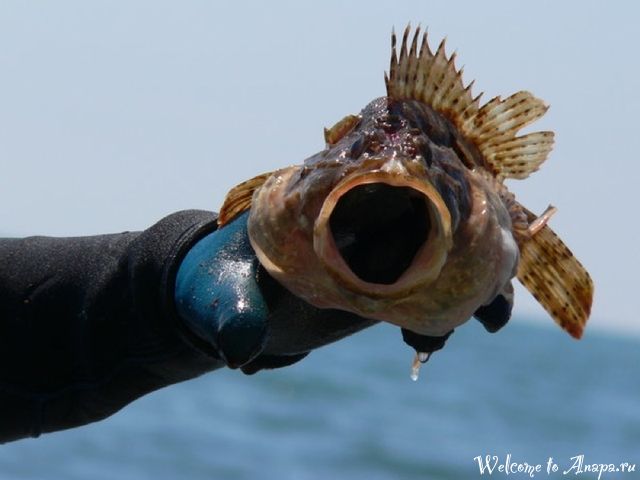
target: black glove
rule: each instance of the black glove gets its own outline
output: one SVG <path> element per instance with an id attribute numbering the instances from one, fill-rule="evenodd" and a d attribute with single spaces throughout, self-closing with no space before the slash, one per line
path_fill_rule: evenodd
<path id="1" fill-rule="evenodd" d="M 375 323 L 344 312 L 319 310 L 299 300 L 270 278 L 257 262 L 249 244 L 244 217 L 216 232 L 216 216 L 206 211 L 184 211 L 169 216 L 143 232 L 73 238 L 32 237 L 21 239 L 0 239 L 0 442 L 8 441 L 86 424 L 107 417 L 142 395 L 174 383 L 183 381 L 223 366 L 240 367 L 246 373 L 287 365 L 302 358 L 310 351 Z"/>

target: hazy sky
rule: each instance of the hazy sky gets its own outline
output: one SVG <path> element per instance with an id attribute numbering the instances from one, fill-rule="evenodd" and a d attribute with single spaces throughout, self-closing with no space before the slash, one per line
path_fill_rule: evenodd
<path id="1" fill-rule="evenodd" d="M 640 230 L 636 217 L 640 176 L 639 142 L 640 11 L 634 2 L 512 2 L 399 1 L 371 2 L 339 2 L 81 1 L 4 1 L 0 3 L 0 235 L 79 235 L 143 229 L 173 211 L 187 208 L 218 209 L 228 188 L 256 174 L 298 162 L 323 147 L 322 128 L 384 94 L 383 72 L 388 66 L 390 28 L 402 29 L 409 21 L 429 27 L 432 46 L 447 35 L 449 51 L 458 50 L 458 65 L 465 65 L 465 80 L 476 79 L 476 92 L 485 91 L 485 99 L 526 88 L 553 106 L 533 128 L 555 130 L 558 145 L 541 171 L 526 180 L 509 184 L 522 203 L 539 213 L 551 202 L 560 209 L 551 224 L 591 272 L 597 289 L 591 327 L 614 328 L 640 333 L 638 279 Z M 528 315 L 547 316 L 524 289 L 518 288 L 514 320 Z"/>

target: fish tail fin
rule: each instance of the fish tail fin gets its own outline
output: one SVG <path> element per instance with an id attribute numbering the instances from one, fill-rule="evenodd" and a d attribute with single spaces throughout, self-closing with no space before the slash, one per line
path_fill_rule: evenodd
<path id="1" fill-rule="evenodd" d="M 518 279 L 545 309 L 559 326 L 576 339 L 581 338 L 591 310 L 594 287 L 590 275 L 550 227 L 546 225 L 536 225 L 535 230 L 530 237 L 519 242 L 521 255 L 517 275 Z M 525 209 L 529 221 L 534 223 L 537 217 Z"/>

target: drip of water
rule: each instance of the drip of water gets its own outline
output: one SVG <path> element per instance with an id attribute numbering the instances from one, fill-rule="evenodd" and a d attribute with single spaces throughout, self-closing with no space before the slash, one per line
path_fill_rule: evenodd
<path id="1" fill-rule="evenodd" d="M 418 380 L 421 365 L 427 362 L 431 356 L 431 352 L 417 352 L 412 363 L 410 377 L 414 382 Z"/>

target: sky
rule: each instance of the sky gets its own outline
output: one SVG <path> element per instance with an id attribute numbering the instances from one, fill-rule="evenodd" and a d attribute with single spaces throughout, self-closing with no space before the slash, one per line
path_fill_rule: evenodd
<path id="1" fill-rule="evenodd" d="M 145 229 L 170 212 L 191 208 L 217 210 L 230 187 L 259 173 L 298 163 L 325 146 L 321 130 L 349 113 L 356 113 L 371 100 L 384 94 L 383 71 L 388 67 L 390 29 L 402 30 L 408 22 L 428 28 L 432 46 L 447 36 L 448 52 L 456 51 L 467 82 L 476 78 L 475 92 L 485 91 L 483 99 L 527 89 L 551 105 L 546 116 L 528 129 L 556 131 L 556 146 L 546 164 L 527 180 L 508 183 L 519 201 L 537 213 L 551 203 L 560 209 L 550 224 L 593 275 L 596 290 L 591 327 L 640 336 L 638 279 L 640 226 L 633 216 L 637 209 L 640 168 L 638 149 L 640 61 L 635 47 L 640 44 L 640 8 L 635 2 L 555 1 L 518 2 L 508 1 L 281 2 L 135 1 L 7 1 L 0 2 L 0 236 L 52 235 L 73 236 Z M 552 322 L 523 288 L 517 288 L 514 318 L 533 317 Z"/>

